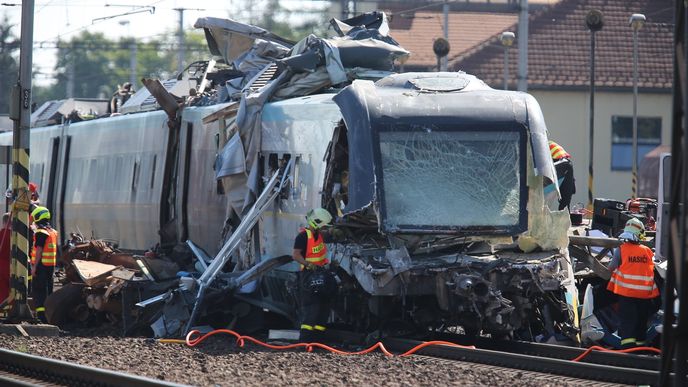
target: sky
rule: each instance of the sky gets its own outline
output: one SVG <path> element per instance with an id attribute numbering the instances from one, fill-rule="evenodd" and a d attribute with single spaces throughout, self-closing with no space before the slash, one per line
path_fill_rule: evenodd
<path id="1" fill-rule="evenodd" d="M 258 17 L 267 4 L 267 0 L 208 0 L 204 1 L 192 0 L 109 0 L 105 1 L 93 0 L 34 0 L 34 42 L 33 67 L 41 73 L 33 82 L 38 85 L 44 85 L 52 81 L 51 73 L 55 63 L 55 48 L 40 48 L 41 42 L 54 44 L 58 39 L 67 40 L 83 31 L 102 32 L 112 39 L 134 35 L 142 41 L 156 37 L 168 31 L 177 31 L 180 13 L 174 8 L 185 8 L 183 23 L 185 30 L 192 30 L 194 21 L 200 17 L 210 16 L 222 18 L 230 18 L 240 21 L 247 22 Z M 281 6 L 295 11 L 293 18 L 303 18 L 315 14 L 311 10 L 325 7 L 329 1 L 313 1 L 281 0 Z M 0 18 L 5 14 L 9 17 L 10 23 L 14 25 L 14 33 L 19 37 L 21 17 L 21 0 L 0 0 Z"/>

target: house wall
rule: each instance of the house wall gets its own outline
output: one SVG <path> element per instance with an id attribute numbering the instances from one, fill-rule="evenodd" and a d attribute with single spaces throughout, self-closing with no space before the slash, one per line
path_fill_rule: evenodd
<path id="1" fill-rule="evenodd" d="M 531 90 L 530 93 L 538 100 L 544 115 L 551 139 L 559 143 L 572 155 L 577 191 L 572 200 L 572 205 L 579 202 L 587 205 L 588 199 L 589 118 L 589 91 L 574 92 Z M 624 201 L 632 195 L 632 171 L 613 171 L 611 167 L 612 119 L 613 115 L 633 116 L 633 93 L 611 92 L 596 92 L 595 99 L 593 171 L 594 171 L 593 198 L 606 198 Z M 638 116 L 655 117 L 662 117 L 662 130 L 661 139 L 663 145 L 670 145 L 672 100 L 670 93 L 644 93 L 638 95 Z"/>

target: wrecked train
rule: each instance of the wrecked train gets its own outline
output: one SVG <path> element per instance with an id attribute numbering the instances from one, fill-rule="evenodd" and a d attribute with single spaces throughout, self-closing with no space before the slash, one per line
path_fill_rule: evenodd
<path id="1" fill-rule="evenodd" d="M 387 36 L 385 15 L 375 13 L 362 20 L 332 21 L 340 39 L 307 38 L 294 45 L 259 28 L 227 20 L 202 18 L 195 25 L 205 30 L 211 52 L 222 57 L 223 67 L 212 60 L 197 66 L 201 75 L 177 79 L 188 82 L 196 91 L 183 99 L 150 82 L 123 106 L 141 105 L 153 95 L 161 109 L 31 130 L 31 179 L 39 183 L 63 233 L 75 231 L 117 241 L 122 249 L 143 250 L 158 242 L 168 251 L 190 240 L 200 275 L 143 306 L 163 305 L 153 328 L 157 336 L 183 335 L 192 324 L 217 318 L 218 313 L 247 315 L 241 305 L 277 314 L 296 324 L 298 305 L 295 288 L 298 266 L 283 257 L 291 252 L 293 240 L 309 208 L 321 206 L 336 214 L 338 237 L 328 246 L 340 280 L 330 320 L 359 331 L 387 330 L 424 331 L 460 326 L 467 332 L 535 340 L 554 336 L 578 339 L 577 296 L 567 245 L 568 214 L 550 210 L 542 186 L 557 179 L 547 145 L 547 130 L 537 100 L 525 93 L 494 90 L 466 73 L 391 73 L 387 66 L 408 53 Z M 259 212 L 254 208 L 277 179 L 281 183 Z M 252 281 L 235 282 L 248 272 Z M 0 142 L 10 144 L 9 136 L 0 137 Z"/>

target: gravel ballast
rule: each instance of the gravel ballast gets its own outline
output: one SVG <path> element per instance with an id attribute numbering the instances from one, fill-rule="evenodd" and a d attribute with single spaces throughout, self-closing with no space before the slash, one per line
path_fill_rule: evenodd
<path id="1" fill-rule="evenodd" d="M 0 335 L 0 347 L 26 353 L 178 383 L 201 386 L 256 386 L 260 385 L 279 386 L 321 385 L 334 386 L 356 385 L 373 386 L 462 385 L 477 386 L 564 386 L 603 385 L 587 381 L 539 373 L 417 356 L 402 358 L 389 358 L 379 353 L 357 356 L 345 356 L 322 352 L 307 353 L 303 350 L 283 351 L 273 351 L 248 344 L 243 348 L 236 348 L 234 337 L 217 335 L 209 338 L 192 349 L 183 344 L 163 343 L 151 339 L 107 337 L 25 337 Z"/>

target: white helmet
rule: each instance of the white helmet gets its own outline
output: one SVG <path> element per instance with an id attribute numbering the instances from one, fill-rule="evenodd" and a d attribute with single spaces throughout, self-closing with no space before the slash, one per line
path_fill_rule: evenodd
<path id="1" fill-rule="evenodd" d="M 636 235 L 639 239 L 643 239 L 645 234 L 645 228 L 643 223 L 639 219 L 635 218 L 632 218 L 627 221 L 625 225 L 624 232 L 628 232 Z"/>
<path id="2" fill-rule="evenodd" d="M 323 208 L 316 208 L 309 211 L 306 216 L 306 219 L 310 227 L 314 229 L 318 229 L 326 225 L 330 224 L 332 220 L 332 216 L 328 211 Z"/>

